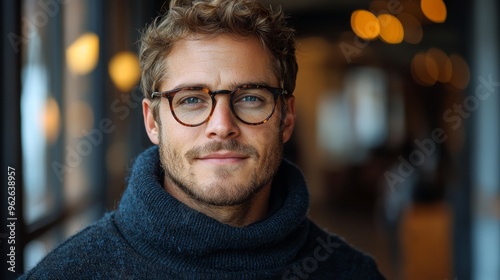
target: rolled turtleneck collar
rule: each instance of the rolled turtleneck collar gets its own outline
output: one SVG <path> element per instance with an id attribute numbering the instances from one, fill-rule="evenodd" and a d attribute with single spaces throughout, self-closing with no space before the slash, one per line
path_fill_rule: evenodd
<path id="1" fill-rule="evenodd" d="M 274 208 L 266 219 L 242 228 L 233 227 L 219 222 L 182 204 L 163 189 L 163 174 L 160 163 L 158 146 L 154 146 L 145 151 L 136 159 L 131 171 L 127 188 L 115 216 L 115 222 L 120 232 L 137 253 L 155 263 L 167 267 L 174 272 L 183 273 L 249 273 L 262 276 L 276 275 L 284 270 L 287 265 L 293 262 L 307 238 L 309 224 L 306 214 L 308 207 L 308 195 L 305 182 L 298 168 L 285 160 L 281 164 L 272 185 L 273 190 L 278 188 L 283 193 L 281 205 Z"/>

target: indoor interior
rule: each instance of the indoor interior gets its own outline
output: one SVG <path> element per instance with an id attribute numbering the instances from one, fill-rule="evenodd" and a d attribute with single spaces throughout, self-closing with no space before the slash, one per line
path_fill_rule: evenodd
<path id="1" fill-rule="evenodd" d="M 323 228 L 339 235 L 359 249 L 374 257 L 382 273 L 389 279 L 459 279 L 500 280 L 500 71 L 499 67 L 500 5 L 494 0 L 465 1 L 417 0 L 260 0 L 263 4 L 284 9 L 297 33 L 297 56 L 299 67 L 296 90 L 297 124 L 291 141 L 285 145 L 285 155 L 302 169 L 310 189 L 310 218 Z M 68 237 L 118 206 L 132 160 L 151 144 L 145 132 L 142 117 L 138 41 L 142 27 L 168 8 L 168 1 L 143 0 L 3 0 L 2 5 L 2 112 L 2 157 L 5 165 L 17 167 L 17 216 L 21 224 L 18 234 L 18 264 L 24 271 L 32 268 L 48 252 Z"/>

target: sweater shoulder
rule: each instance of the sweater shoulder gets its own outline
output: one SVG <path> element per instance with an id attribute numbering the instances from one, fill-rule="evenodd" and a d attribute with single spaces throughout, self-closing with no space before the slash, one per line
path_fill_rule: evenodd
<path id="1" fill-rule="evenodd" d="M 312 279 L 386 279 L 379 271 L 376 263 L 371 256 L 357 249 L 340 237 L 334 234 L 321 229 L 310 220 L 308 240 L 302 251 L 302 255 L 299 262 L 296 262 L 290 273 L 295 274 L 295 277 L 311 276 Z"/>
<path id="2" fill-rule="evenodd" d="M 90 272 L 107 263 L 120 260 L 119 256 L 124 254 L 128 251 L 126 243 L 114 224 L 114 214 L 113 212 L 106 215 L 96 222 L 90 225 L 66 240 L 49 253 L 32 269 L 19 279 L 84 279 L 88 277 Z"/>

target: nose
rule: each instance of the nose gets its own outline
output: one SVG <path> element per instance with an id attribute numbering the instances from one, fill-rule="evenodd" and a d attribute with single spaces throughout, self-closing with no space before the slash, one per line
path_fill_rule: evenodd
<path id="1" fill-rule="evenodd" d="M 206 130 L 206 134 L 208 138 L 221 140 L 233 138 L 237 137 L 240 133 L 239 127 L 236 119 L 231 110 L 230 105 L 230 96 L 225 94 L 215 96 L 216 100 L 215 107 L 210 118 L 207 123 Z"/>

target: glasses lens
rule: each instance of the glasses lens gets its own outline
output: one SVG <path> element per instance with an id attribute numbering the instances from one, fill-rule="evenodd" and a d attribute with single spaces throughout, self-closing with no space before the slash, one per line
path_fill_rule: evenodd
<path id="1" fill-rule="evenodd" d="M 193 125 L 201 123 L 205 121 L 208 117 L 210 113 L 212 106 L 212 101 L 210 95 L 206 92 L 200 89 L 183 89 L 175 94 L 172 99 L 172 108 L 176 117 L 182 122 L 189 125 Z"/>
<path id="2" fill-rule="evenodd" d="M 243 121 L 249 123 L 260 123 L 268 119 L 273 112 L 275 104 L 274 96 L 271 92 L 266 89 L 262 88 L 241 88 L 236 91 L 232 97 L 232 103 L 234 110 L 235 114 Z"/>

